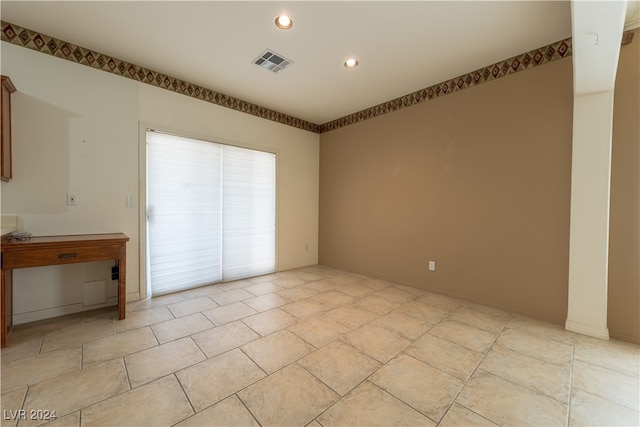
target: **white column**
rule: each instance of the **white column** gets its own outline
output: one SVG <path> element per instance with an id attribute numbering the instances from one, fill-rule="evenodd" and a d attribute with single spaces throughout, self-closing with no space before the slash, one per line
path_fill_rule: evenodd
<path id="1" fill-rule="evenodd" d="M 571 207 L 569 277 L 569 303 L 565 329 L 608 340 L 607 317 L 608 244 L 609 228 L 609 214 L 613 95 L 613 91 L 607 91 L 574 96 Z"/>
<path id="2" fill-rule="evenodd" d="M 565 326 L 568 330 L 608 340 L 607 313 L 609 218 L 614 85 L 627 6 L 626 1 L 593 1 L 573 0 L 571 4 L 572 11 L 574 94 L 570 235 L 568 312 Z"/>

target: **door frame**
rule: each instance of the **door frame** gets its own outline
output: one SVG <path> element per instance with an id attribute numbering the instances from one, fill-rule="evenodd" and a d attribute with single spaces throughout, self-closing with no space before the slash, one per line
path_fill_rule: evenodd
<path id="1" fill-rule="evenodd" d="M 147 241 L 148 237 L 147 228 L 147 166 L 146 133 L 149 128 L 161 132 L 194 139 L 270 153 L 275 155 L 275 243 L 275 265 L 274 272 L 278 272 L 279 246 L 279 233 L 278 220 L 279 216 L 278 185 L 279 150 L 248 143 L 240 143 L 215 136 L 198 134 L 180 129 L 173 129 L 166 126 L 140 121 L 139 126 L 139 173 L 138 188 L 139 222 L 138 226 L 139 230 L 139 293 L 141 301 L 151 297 L 147 282 L 148 274 Z"/>

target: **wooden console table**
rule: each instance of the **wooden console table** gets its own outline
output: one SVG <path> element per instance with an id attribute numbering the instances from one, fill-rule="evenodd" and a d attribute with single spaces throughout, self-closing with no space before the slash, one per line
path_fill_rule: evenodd
<path id="1" fill-rule="evenodd" d="M 63 236 L 33 237 L 29 240 L 19 241 L 8 238 L 3 240 L 1 246 L 1 313 L 0 319 L 1 333 L 1 347 L 5 347 L 8 333 L 12 325 L 12 302 L 13 295 L 12 270 L 18 268 L 60 265 L 75 263 L 109 260 L 117 260 L 119 269 L 118 290 L 118 303 L 119 319 L 124 319 L 126 314 L 126 243 L 130 238 L 121 233 L 111 234 L 74 235 Z"/>

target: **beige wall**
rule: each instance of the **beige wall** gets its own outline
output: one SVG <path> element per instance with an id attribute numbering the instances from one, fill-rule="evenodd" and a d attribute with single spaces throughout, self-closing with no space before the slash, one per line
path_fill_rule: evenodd
<path id="1" fill-rule="evenodd" d="M 66 116 L 66 128 L 33 129 L 33 115 L 22 116 L 22 143 L 14 148 L 15 180 L 2 184 L 2 212 L 22 215 L 26 229 L 37 234 L 124 231 L 131 236 L 128 276 L 132 297 L 138 293 L 139 213 L 123 205 L 125 195 L 139 196 L 138 125 L 143 121 L 203 136 L 271 148 L 280 152 L 278 168 L 279 269 L 312 264 L 316 260 L 318 213 L 320 218 L 319 257 L 321 263 L 457 296 L 562 324 L 566 316 L 571 122 L 571 59 L 566 59 L 381 117 L 323 134 L 320 138 L 320 167 L 318 184 L 318 136 L 157 89 L 2 42 L 2 73 L 12 76 L 26 110 L 50 111 L 47 117 Z M 609 305 L 609 329 L 612 336 L 638 341 L 639 268 L 638 263 L 639 194 L 639 34 L 633 44 L 622 49 L 616 94 L 613 155 Z M 62 306 L 81 297 L 79 283 L 108 277 L 108 268 L 99 264 L 92 266 L 75 265 L 59 269 L 30 269 L 16 272 L 18 312 Z M 71 208 L 63 203 L 66 191 L 78 193 L 79 205 Z M 428 272 L 427 260 L 437 261 L 436 272 Z M 23 173 L 37 163 L 36 174 Z"/>
<path id="2" fill-rule="evenodd" d="M 621 51 L 614 98 L 614 108 L 611 191 L 609 280 L 608 295 L 608 325 L 611 337 L 640 342 L 640 175 L 640 31 L 636 28 L 633 43 L 622 47 Z"/>
<path id="3" fill-rule="evenodd" d="M 320 135 L 320 263 L 427 289 L 563 324 L 567 311 L 572 112 L 572 61 L 568 58 L 413 107 Z M 638 44 L 622 49 L 615 108 L 612 192 L 609 327 L 611 336 L 638 342 L 638 258 L 638 185 Z M 436 271 L 428 271 L 428 260 L 436 261 Z"/>
<path id="4" fill-rule="evenodd" d="M 393 113 L 320 135 L 320 263 L 444 293 L 560 323 L 565 321 L 567 305 L 568 252 L 572 114 L 572 59 L 564 59 Z M 436 260 L 436 271 L 428 271 L 428 260 Z"/>
<path id="5" fill-rule="evenodd" d="M 2 214 L 16 214 L 22 219 L 25 230 L 37 235 L 124 232 L 130 237 L 127 254 L 127 290 L 129 299 L 139 298 L 145 286 L 139 279 L 145 263 L 139 256 L 144 228 L 139 208 L 143 206 L 144 190 L 140 192 L 139 183 L 144 173 L 140 160 L 140 124 L 144 123 L 211 140 L 275 152 L 277 156 L 277 269 L 282 270 L 316 264 L 318 240 L 319 135 L 211 104 L 10 44 L 2 42 L 2 73 L 10 76 L 18 91 L 12 121 L 14 125 L 14 180 L 1 185 Z M 110 280 L 110 263 L 90 263 L 65 266 L 15 270 L 14 275 L 14 313 L 21 322 L 62 314 L 81 308 L 83 283 L 98 280 Z M 76 193 L 78 206 L 66 206 L 66 192 Z M 136 208 L 127 208 L 125 202 L 127 195 L 135 198 Z"/>

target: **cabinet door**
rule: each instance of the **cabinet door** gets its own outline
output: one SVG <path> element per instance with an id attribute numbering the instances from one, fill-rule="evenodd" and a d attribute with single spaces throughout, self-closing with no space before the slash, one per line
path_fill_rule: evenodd
<path id="1" fill-rule="evenodd" d="M 1 76 L 1 107 L 0 120 L 1 126 L 0 157 L 0 179 L 7 181 L 12 178 L 11 140 L 11 93 L 17 91 L 9 78 L 5 76 Z"/>

